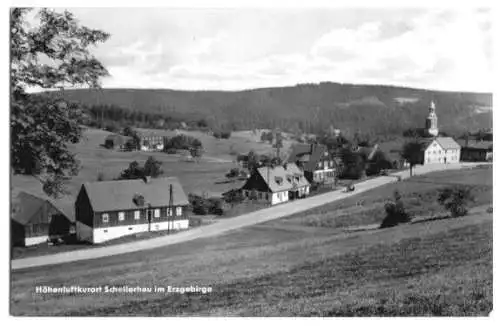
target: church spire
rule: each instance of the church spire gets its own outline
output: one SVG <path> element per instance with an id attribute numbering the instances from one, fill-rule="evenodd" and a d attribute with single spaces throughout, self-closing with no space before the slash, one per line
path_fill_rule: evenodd
<path id="1" fill-rule="evenodd" d="M 431 101 L 430 105 L 429 106 L 429 113 L 426 119 L 426 132 L 427 136 L 431 137 L 435 137 L 438 136 L 439 132 L 438 127 L 438 122 L 436 112 L 436 107 L 434 101 Z"/>

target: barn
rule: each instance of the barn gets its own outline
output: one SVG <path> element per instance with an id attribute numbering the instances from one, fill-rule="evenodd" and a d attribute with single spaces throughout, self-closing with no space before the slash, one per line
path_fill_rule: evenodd
<path id="1" fill-rule="evenodd" d="M 72 230 L 72 223 L 68 217 L 52 203 L 49 200 L 41 198 L 25 192 L 20 192 L 17 197 L 13 199 L 12 203 L 11 226 L 11 241 L 14 246 L 30 246 L 46 242 L 52 241 L 56 239 L 68 236 Z"/>
<path id="2" fill-rule="evenodd" d="M 182 187 L 177 178 L 173 177 L 163 178 L 147 178 L 142 179 L 128 180 L 119 180 L 87 183 L 83 184 L 77 197 L 75 204 L 76 232 L 78 240 L 93 243 L 101 243 L 109 240 L 136 233 L 169 230 L 180 230 L 189 228 L 189 221 L 187 209 L 189 202 Z"/>
<path id="3" fill-rule="evenodd" d="M 125 136 L 116 134 L 111 134 L 106 137 L 105 141 L 104 146 L 109 149 L 121 150 L 125 150 L 127 146 L 127 143 L 133 142 L 133 141 L 132 137 Z"/>

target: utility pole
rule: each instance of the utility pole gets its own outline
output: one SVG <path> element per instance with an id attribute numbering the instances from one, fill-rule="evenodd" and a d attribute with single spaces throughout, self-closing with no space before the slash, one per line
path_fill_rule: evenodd
<path id="1" fill-rule="evenodd" d="M 174 213 L 173 208 L 173 186 L 174 185 L 170 184 L 169 189 L 170 194 L 169 195 L 169 207 L 171 214 L 172 217 Z M 167 211 L 167 234 L 170 234 L 170 220 Z"/>

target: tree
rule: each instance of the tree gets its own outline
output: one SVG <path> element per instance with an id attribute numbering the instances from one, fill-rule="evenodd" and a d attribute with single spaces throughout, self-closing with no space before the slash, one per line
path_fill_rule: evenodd
<path id="1" fill-rule="evenodd" d="M 150 176 L 154 178 L 156 178 L 163 174 L 162 166 L 162 162 L 156 159 L 152 156 L 149 156 L 144 165 L 143 172 L 144 176 Z"/>
<path id="2" fill-rule="evenodd" d="M 26 16 L 32 9 L 14 8 L 11 12 L 10 32 L 11 43 L 11 163 L 14 173 L 28 174 L 36 177 L 42 182 L 44 191 L 51 196 L 56 197 L 65 192 L 64 181 L 78 173 L 79 164 L 75 156 L 67 147 L 67 143 L 77 143 L 80 139 L 83 131 L 80 125 L 85 116 L 79 106 L 65 102 L 59 92 L 53 92 L 49 96 L 26 93 L 26 88 L 58 89 L 63 91 L 65 87 L 86 85 L 91 88 L 98 88 L 100 78 L 109 74 L 101 63 L 90 53 L 88 48 L 108 39 L 109 34 L 81 26 L 70 12 L 57 13 L 48 9 L 40 9 L 34 27 L 29 29 Z M 50 64 L 42 63 L 40 58 L 49 59 Z"/>
<path id="3" fill-rule="evenodd" d="M 132 137 L 132 143 L 127 143 L 126 146 L 129 147 L 135 147 L 135 149 L 139 149 L 140 147 L 141 138 L 140 137 L 137 131 L 130 126 L 126 126 L 122 131 L 122 135 L 129 137 Z M 133 148 L 126 148 L 131 150 Z"/>
<path id="4" fill-rule="evenodd" d="M 190 151 L 190 154 L 193 158 L 198 159 L 202 157 L 203 153 L 203 148 L 200 146 L 192 146 L 189 151 Z"/>
<path id="5" fill-rule="evenodd" d="M 443 206 L 450 212 L 452 217 L 466 216 L 468 212 L 467 205 L 474 200 L 474 199 L 471 193 L 471 189 L 467 187 L 463 186 L 457 186 L 452 188 L 450 187 L 441 190 L 438 197 L 438 202 Z"/>
<path id="6" fill-rule="evenodd" d="M 394 201 L 386 203 L 384 207 L 386 212 L 386 216 L 383 221 L 380 227 L 383 228 L 392 227 L 397 225 L 401 223 L 406 223 L 412 220 L 409 215 L 405 210 L 404 205 L 402 201 L 402 197 L 397 190 L 393 193 Z"/>
<path id="7" fill-rule="evenodd" d="M 137 179 L 144 178 L 145 174 L 144 173 L 144 169 L 138 165 L 140 164 L 136 161 L 130 163 L 128 168 L 122 172 L 119 178 L 120 179 L 124 180 L 129 179 Z"/>
<path id="8" fill-rule="evenodd" d="M 387 170 L 392 168 L 392 164 L 390 160 L 389 160 L 384 152 L 380 150 L 377 150 L 374 154 L 372 158 L 369 163 L 369 166 L 367 170 L 367 174 L 371 175 L 380 173 L 381 170 Z"/>
<path id="9" fill-rule="evenodd" d="M 364 177 L 366 173 L 366 161 L 360 153 L 354 152 L 349 148 L 344 148 L 341 152 L 343 168 L 341 175 L 343 178 L 354 179 L 360 179 Z"/>
<path id="10" fill-rule="evenodd" d="M 259 156 L 252 150 L 250 151 L 249 152 L 247 158 L 247 167 L 251 175 L 257 168 L 261 167 L 260 166 L 260 163 Z"/>
<path id="11" fill-rule="evenodd" d="M 424 144 L 420 142 L 415 140 L 410 142 L 405 143 L 402 149 L 401 156 L 404 159 L 410 164 L 410 176 L 413 176 L 413 167 L 418 164 L 422 164 L 423 156 L 423 152 L 425 148 Z"/>

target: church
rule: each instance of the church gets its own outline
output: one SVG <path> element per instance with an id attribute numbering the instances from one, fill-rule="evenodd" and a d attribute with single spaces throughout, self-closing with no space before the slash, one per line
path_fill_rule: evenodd
<path id="1" fill-rule="evenodd" d="M 443 164 L 458 163 L 460 159 L 460 154 L 461 146 L 451 137 L 439 137 L 438 118 L 436 112 L 436 107 L 434 101 L 431 101 L 429 108 L 429 113 L 426 119 L 425 126 L 425 137 L 423 140 L 422 164 Z"/>

